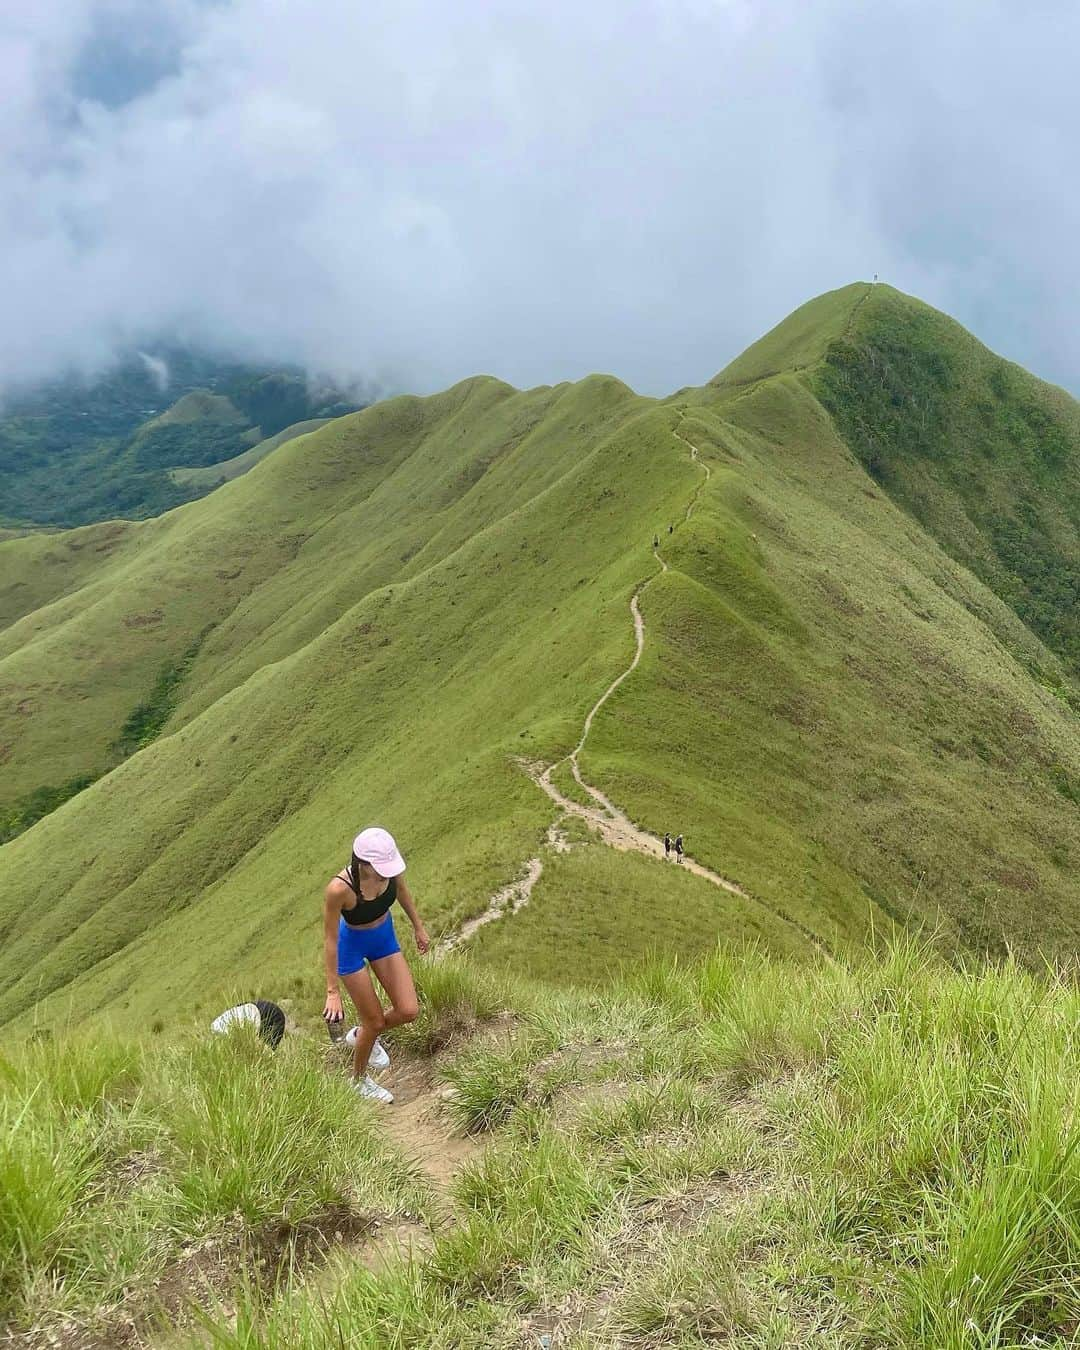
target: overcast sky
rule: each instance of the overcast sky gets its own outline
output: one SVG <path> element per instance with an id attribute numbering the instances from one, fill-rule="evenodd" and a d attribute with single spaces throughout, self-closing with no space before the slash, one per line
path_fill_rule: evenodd
<path id="1" fill-rule="evenodd" d="M 527 386 L 608 370 L 648 394 L 702 382 L 805 298 L 872 273 L 952 313 L 993 347 L 1046 377 L 1080 390 L 1080 175 L 1078 171 L 1080 5 L 1025 0 L 529 0 L 35 0 L 0 15 L 0 383 L 102 360 L 116 346 L 175 332 L 237 350 L 425 392 L 481 370 Z"/>

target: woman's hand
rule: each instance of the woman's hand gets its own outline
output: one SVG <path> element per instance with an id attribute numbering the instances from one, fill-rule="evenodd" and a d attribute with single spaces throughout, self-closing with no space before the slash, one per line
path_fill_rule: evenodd
<path id="1" fill-rule="evenodd" d="M 343 1021 L 343 1010 L 340 990 L 328 991 L 323 1013 L 323 1017 L 328 1023 Z"/>
<path id="2" fill-rule="evenodd" d="M 414 926 L 414 933 L 417 949 L 422 954 L 426 954 L 431 945 L 429 936 L 422 924 L 418 923 Z"/>

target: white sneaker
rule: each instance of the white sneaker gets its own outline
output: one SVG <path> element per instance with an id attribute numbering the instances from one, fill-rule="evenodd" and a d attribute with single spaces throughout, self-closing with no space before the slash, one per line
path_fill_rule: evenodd
<path id="1" fill-rule="evenodd" d="M 378 1084 L 369 1076 L 365 1075 L 362 1079 L 358 1080 L 354 1085 L 356 1092 L 362 1097 L 388 1104 L 394 1102 L 393 1094 L 387 1089 Z"/>
<path id="2" fill-rule="evenodd" d="M 374 1043 L 369 1057 L 368 1068 L 380 1071 L 390 1068 L 390 1056 L 378 1037 Z M 359 1027 L 354 1026 L 345 1036 L 344 1043 L 351 1050 L 355 1050 Z"/>

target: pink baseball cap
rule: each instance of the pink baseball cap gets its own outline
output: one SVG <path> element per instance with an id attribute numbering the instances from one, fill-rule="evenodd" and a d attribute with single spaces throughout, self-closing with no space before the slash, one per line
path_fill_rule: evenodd
<path id="1" fill-rule="evenodd" d="M 388 831 L 380 827 L 367 827 L 358 834 L 353 841 L 352 850 L 355 857 L 370 864 L 379 875 L 385 878 L 395 877 L 405 871 L 406 864 L 396 845 L 394 838 Z"/>

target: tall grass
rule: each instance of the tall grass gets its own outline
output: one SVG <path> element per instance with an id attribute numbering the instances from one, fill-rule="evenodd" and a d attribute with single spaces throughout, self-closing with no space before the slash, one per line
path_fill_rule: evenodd
<path id="1" fill-rule="evenodd" d="M 426 975 L 431 1022 L 410 1047 L 422 1054 L 443 1015 L 458 1029 L 442 1054 L 451 1118 L 487 1141 L 439 1204 L 380 1133 L 380 1120 L 320 1068 L 315 1044 L 287 1043 L 273 1056 L 253 1037 L 171 1047 L 154 1055 L 105 1041 L 31 1047 L 3 1061 L 4 1179 L 0 1217 L 4 1313 L 16 1323 L 140 1305 L 184 1246 L 226 1231 L 256 1240 L 267 1223 L 293 1231 L 323 1213 L 422 1215 L 430 1242 L 367 1270 L 356 1251 L 293 1262 L 289 1280 L 269 1285 L 244 1264 L 245 1242 L 222 1249 L 221 1300 L 184 1334 L 195 1344 L 228 1347 L 510 1347 L 535 1343 L 542 1331 L 566 1346 L 690 1346 L 726 1340 L 761 1350 L 796 1344 L 995 1350 L 1072 1344 L 1080 1330 L 1076 1273 L 1080 1266 L 1080 991 L 1062 976 L 1037 976 L 1012 963 L 981 969 L 950 968 L 912 940 L 850 964 L 807 966 L 721 952 L 698 966 L 660 960 L 601 995 L 516 985 L 493 989 L 460 962 Z M 514 1009 L 492 1036 L 477 1016 Z"/>
<path id="2" fill-rule="evenodd" d="M 313 1045 L 284 1045 L 276 1055 L 243 1029 L 226 1039 L 176 1044 L 154 1052 L 104 1038 L 78 1038 L 15 1049 L 0 1059 L 0 1318 L 24 1323 L 43 1313 L 81 1315 L 153 1286 L 167 1264 L 193 1243 L 228 1233 L 232 1242 L 271 1223 L 282 1242 L 314 1217 L 354 1213 L 358 1220 L 400 1210 L 423 1211 L 431 1199 L 410 1165 L 378 1135 L 370 1112 L 338 1078 L 327 1078 Z"/>

